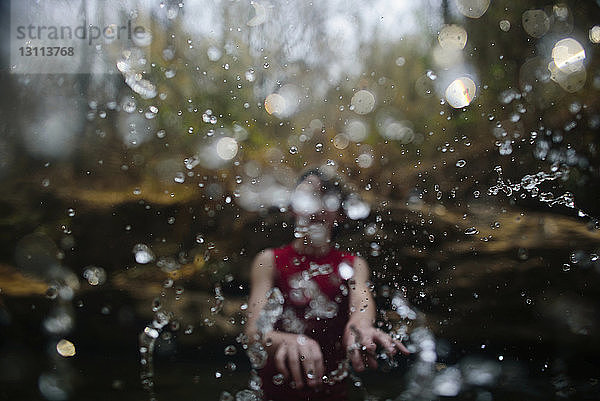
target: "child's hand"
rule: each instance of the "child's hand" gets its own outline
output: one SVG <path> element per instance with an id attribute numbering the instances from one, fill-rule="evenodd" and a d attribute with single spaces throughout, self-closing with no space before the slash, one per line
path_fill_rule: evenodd
<path id="1" fill-rule="evenodd" d="M 321 384 L 324 371 L 323 356 L 319 344 L 314 340 L 303 335 L 298 335 L 289 333 L 277 332 L 273 342 L 276 347 L 274 358 L 275 364 L 278 370 L 287 378 L 291 376 L 298 390 L 303 387 L 305 383 L 310 387 L 316 387 Z"/>
<path id="2" fill-rule="evenodd" d="M 344 338 L 344 345 L 348 351 L 348 355 L 354 369 L 358 372 L 363 371 L 366 367 L 373 368 L 377 368 L 376 351 L 378 345 L 391 356 L 395 355 L 398 350 L 402 353 L 406 355 L 410 354 L 407 348 L 398 340 L 392 339 L 389 335 L 378 329 L 370 325 L 362 325 L 350 323 L 345 327 Z"/>

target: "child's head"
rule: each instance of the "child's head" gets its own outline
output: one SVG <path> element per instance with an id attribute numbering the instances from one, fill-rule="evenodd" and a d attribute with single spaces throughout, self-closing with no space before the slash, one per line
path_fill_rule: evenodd
<path id="1" fill-rule="evenodd" d="M 307 171 L 301 175 L 297 182 L 291 201 L 292 211 L 297 215 L 301 215 L 306 216 L 316 214 L 337 214 L 341 211 L 341 207 L 343 200 L 343 194 L 339 180 L 326 176 L 320 169 L 316 168 Z"/>
<path id="2" fill-rule="evenodd" d="M 308 171 L 301 175 L 292 196 L 291 203 L 291 208 L 296 218 L 296 236 L 308 239 L 315 245 L 321 245 L 330 241 L 331 233 L 334 224 L 343 218 L 342 210 L 343 192 L 339 180 L 326 176 L 320 169 L 316 168 Z"/>

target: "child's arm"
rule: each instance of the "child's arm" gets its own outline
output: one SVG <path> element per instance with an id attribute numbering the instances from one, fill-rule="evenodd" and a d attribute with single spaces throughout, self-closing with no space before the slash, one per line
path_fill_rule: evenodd
<path id="1" fill-rule="evenodd" d="M 344 344 L 348 350 L 351 362 L 355 370 L 360 372 L 367 367 L 377 368 L 376 349 L 378 344 L 391 354 L 395 354 L 398 350 L 404 354 L 410 353 L 399 340 L 394 340 L 387 334 L 375 328 L 376 305 L 368 287 L 369 275 L 369 269 L 365 260 L 359 257 L 355 257 L 353 282 L 350 286 L 349 300 L 350 316 L 344 332 Z"/>
<path id="2" fill-rule="evenodd" d="M 260 338 L 258 328 L 256 324 L 261 311 L 267 302 L 267 295 L 273 286 L 274 257 L 272 250 L 265 250 L 258 254 L 253 262 L 251 276 L 251 289 L 248 310 L 248 318 L 245 332 L 251 342 L 262 340 L 264 345 L 271 344 L 265 348 L 274 360 L 277 370 L 287 378 L 291 377 L 294 381 L 297 388 L 302 388 L 306 382 L 310 387 L 320 386 L 324 372 L 323 358 L 320 346 L 317 342 L 310 338 L 305 336 L 273 330 L 266 333 Z"/>
<path id="3" fill-rule="evenodd" d="M 245 327 L 245 333 L 251 342 L 259 340 L 258 329 L 256 325 L 258 319 L 261 311 L 264 307 L 267 301 L 267 295 L 273 286 L 273 273 L 274 269 L 273 260 L 273 252 L 270 248 L 260 252 L 255 258 L 252 264 L 250 280 L 250 295 L 248 305 L 248 318 Z"/>

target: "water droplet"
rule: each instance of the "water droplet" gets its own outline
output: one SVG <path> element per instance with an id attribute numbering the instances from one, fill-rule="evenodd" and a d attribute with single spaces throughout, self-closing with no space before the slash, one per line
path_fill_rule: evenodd
<path id="1" fill-rule="evenodd" d="M 75 347 L 73 343 L 65 339 L 62 339 L 57 343 L 56 348 L 58 354 L 64 357 L 71 357 L 75 355 L 76 351 Z"/>
<path id="2" fill-rule="evenodd" d="M 456 167 L 462 168 L 463 167 L 466 165 L 466 161 L 461 159 L 456 162 Z"/>
<path id="3" fill-rule="evenodd" d="M 45 296 L 49 299 L 56 299 L 58 295 L 58 289 L 54 286 L 49 286 L 46 291 L 45 294 Z"/>
<path id="4" fill-rule="evenodd" d="M 233 345 L 229 345 L 225 347 L 224 352 L 225 355 L 230 356 L 235 355 L 237 352 L 237 348 Z"/>
<path id="5" fill-rule="evenodd" d="M 368 204 L 360 199 L 357 195 L 350 195 L 343 203 L 342 205 L 348 217 L 353 220 L 359 220 L 367 217 L 370 212 L 370 208 Z"/>
<path id="6" fill-rule="evenodd" d="M 527 260 L 529 257 L 529 253 L 527 249 L 525 248 L 519 248 L 517 252 L 517 255 L 520 260 Z"/>
<path id="7" fill-rule="evenodd" d="M 465 229 L 464 233 L 468 235 L 472 235 L 479 234 L 479 232 L 475 227 L 472 227 Z"/>
<path id="8" fill-rule="evenodd" d="M 298 148 L 295 146 L 291 146 L 289 150 L 289 153 L 293 155 L 297 154 L 298 152 Z"/>
<path id="9" fill-rule="evenodd" d="M 245 72 L 245 77 L 247 81 L 252 82 L 255 80 L 255 73 L 254 69 L 250 69 Z"/>
<path id="10" fill-rule="evenodd" d="M 508 141 L 501 142 L 499 148 L 499 154 L 502 155 L 509 155 L 511 154 L 513 150 L 512 148 L 511 141 L 510 140 L 506 140 Z"/>
<path id="11" fill-rule="evenodd" d="M 185 181 L 185 174 L 182 172 L 177 172 L 173 180 L 177 183 L 184 183 Z"/>
<path id="12" fill-rule="evenodd" d="M 146 264 L 152 262 L 155 258 L 153 253 L 147 245 L 143 244 L 136 244 L 134 247 L 132 252 L 134 253 L 136 262 L 142 264 Z"/>
<path id="13" fill-rule="evenodd" d="M 83 277 L 87 280 L 90 285 L 95 286 L 104 284 L 107 276 L 105 271 L 103 268 L 92 266 L 88 266 L 83 273 Z"/>
<path id="14" fill-rule="evenodd" d="M 284 378 L 283 374 L 279 373 L 274 375 L 272 380 L 275 385 L 279 386 L 279 385 L 283 384 Z"/>
<path id="15" fill-rule="evenodd" d="M 254 391 L 247 389 L 242 390 L 237 392 L 235 397 L 235 401 L 260 401 L 260 397 Z"/>

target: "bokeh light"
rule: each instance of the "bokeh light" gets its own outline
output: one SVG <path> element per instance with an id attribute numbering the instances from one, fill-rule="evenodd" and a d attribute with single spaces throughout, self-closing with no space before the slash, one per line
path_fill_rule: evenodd
<path id="1" fill-rule="evenodd" d="M 552 61 L 547 65 L 550 72 L 550 78 L 561 86 L 565 90 L 572 93 L 581 90 L 585 84 L 586 80 L 587 74 L 584 64 L 586 57 L 585 51 L 582 45 L 576 40 L 572 38 L 565 38 L 557 42 L 552 49 Z"/>
<path id="2" fill-rule="evenodd" d="M 460 13 L 467 17 L 472 18 L 479 18 L 485 14 L 488 9 L 490 5 L 490 0 L 455 0 L 458 9 Z"/>
<path id="3" fill-rule="evenodd" d="M 572 93 L 576 92 L 580 90 L 584 87 L 586 81 L 587 73 L 585 68 L 582 68 L 576 71 L 570 72 L 563 69 L 558 68 L 553 61 L 548 64 L 548 69 L 550 73 L 550 77 L 553 81 L 557 83 L 565 90 Z"/>
<path id="4" fill-rule="evenodd" d="M 467 33 L 465 29 L 461 26 L 457 25 L 445 25 L 441 30 L 438 36 L 438 42 L 442 48 L 446 48 L 459 50 L 464 49 L 467 42 Z"/>
<path id="5" fill-rule="evenodd" d="M 552 49 L 552 60 L 557 68 L 566 73 L 576 72 L 584 68 L 583 62 L 586 57 L 585 51 L 582 45 L 576 40 L 572 38 L 566 38 L 557 42 Z"/>
<path id="6" fill-rule="evenodd" d="M 366 125 L 363 121 L 354 119 L 349 121 L 345 129 L 345 133 L 347 137 L 350 141 L 356 142 L 360 142 L 366 139 L 368 134 Z"/>
<path id="7" fill-rule="evenodd" d="M 333 143 L 336 148 L 340 150 L 346 149 L 349 145 L 350 141 L 347 135 L 343 133 L 342 133 L 335 135 L 333 139 Z"/>
<path id="8" fill-rule="evenodd" d="M 101 285 L 105 282 L 107 277 L 106 272 L 103 268 L 94 266 L 89 266 L 84 269 L 83 277 L 87 280 L 90 285 L 95 286 Z"/>
<path id="9" fill-rule="evenodd" d="M 277 116 L 281 116 L 285 111 L 287 107 L 285 98 L 281 95 L 277 93 L 272 93 L 266 97 L 265 102 L 265 109 L 269 114 Z"/>
<path id="10" fill-rule="evenodd" d="M 596 25 L 589 29 L 589 39 L 592 43 L 596 43 L 594 44 L 600 43 L 600 26 L 598 25 Z"/>
<path id="11" fill-rule="evenodd" d="M 253 27 L 258 26 L 264 24 L 267 20 L 268 15 L 266 6 L 262 3 L 254 0 L 250 2 L 250 3 L 254 9 L 255 14 L 247 23 L 248 26 Z"/>
<path id="12" fill-rule="evenodd" d="M 468 77 L 460 77 L 453 81 L 447 88 L 445 92 L 445 97 L 449 105 L 455 108 L 462 108 L 468 106 L 472 101 L 476 94 L 476 85 L 472 79 Z"/>
<path id="13" fill-rule="evenodd" d="M 389 117 L 385 117 L 378 124 L 379 131 L 382 137 L 390 140 L 399 141 L 400 143 L 407 144 L 412 142 L 415 137 L 415 133 L 411 122 L 407 120 L 399 121 L 393 118 Z"/>
<path id="14" fill-rule="evenodd" d="M 522 15 L 522 25 L 524 30 L 531 36 L 535 38 L 540 38 L 548 32 L 550 28 L 550 19 L 544 10 L 537 9 L 525 11 Z"/>
<path id="15" fill-rule="evenodd" d="M 360 90 L 354 94 L 351 100 L 351 109 L 356 113 L 362 115 L 370 113 L 374 109 L 375 105 L 375 98 L 373 94 L 369 91 L 365 90 Z"/>
<path id="16" fill-rule="evenodd" d="M 57 343 L 56 348 L 58 354 L 64 357 L 70 357 L 75 356 L 76 352 L 76 350 L 75 345 L 71 342 L 65 339 L 62 339 Z"/>
<path id="17" fill-rule="evenodd" d="M 216 151 L 219 157 L 224 160 L 230 160 L 234 158 L 237 154 L 238 150 L 238 146 L 237 141 L 233 138 L 229 137 L 225 137 L 218 140 L 216 146 Z"/>

